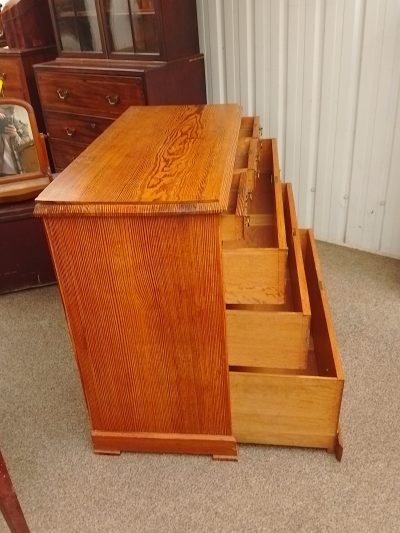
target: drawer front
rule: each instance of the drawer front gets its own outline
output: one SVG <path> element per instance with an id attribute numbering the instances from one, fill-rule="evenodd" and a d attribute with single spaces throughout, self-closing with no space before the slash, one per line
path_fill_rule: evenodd
<path id="1" fill-rule="evenodd" d="M 107 128 L 113 121 L 113 119 L 109 119 L 97 117 L 90 117 L 61 113 L 55 113 L 47 112 L 45 117 L 47 132 L 52 139 L 59 139 L 70 140 L 77 143 L 84 144 L 89 144 Z"/>
<path id="2" fill-rule="evenodd" d="M 311 330 L 313 351 L 309 351 L 308 368 L 305 372 L 291 371 L 277 373 L 260 371 L 230 371 L 230 388 L 233 434 L 240 442 L 330 448 L 334 446 L 338 431 L 339 415 L 344 381 L 325 292 L 321 278 L 315 244 L 311 232 L 300 232 L 302 242 L 303 256 L 311 307 Z"/>
<path id="3" fill-rule="evenodd" d="M 86 145 L 70 142 L 62 140 L 58 140 L 50 139 L 49 143 L 54 164 L 56 172 L 60 172 L 65 168 L 86 148 Z"/>
<path id="4" fill-rule="evenodd" d="M 53 110 L 114 118 L 117 117 L 131 105 L 142 105 L 146 104 L 142 77 L 117 77 L 94 75 L 43 72 L 37 69 L 36 76 L 42 107 L 46 110 Z"/>
<path id="5" fill-rule="evenodd" d="M 284 304 L 285 293 L 287 258 L 288 256 L 283 209 L 281 184 L 278 179 L 272 182 L 263 174 L 256 182 L 254 190 L 246 206 L 246 212 L 242 239 L 237 221 L 242 218 L 228 213 L 221 216 L 221 233 L 223 241 L 222 253 L 225 294 L 225 301 L 229 304 Z"/>
<path id="6" fill-rule="evenodd" d="M 310 316 L 305 316 L 301 312 L 289 311 L 257 310 L 259 306 L 253 306 L 252 310 L 240 309 L 226 309 L 227 339 L 227 348 L 229 365 L 240 367 L 250 367 L 286 369 L 305 369 L 307 365 L 307 359 L 309 340 Z"/>
<path id="7" fill-rule="evenodd" d="M 342 391 L 342 383 L 335 379 L 322 379 L 318 376 L 286 375 L 279 375 L 250 372 L 234 372 L 230 371 L 230 392 L 232 411 L 232 424 L 233 436 L 240 442 L 249 443 L 330 448 L 334 445 L 338 429 L 338 421 Z"/>
<path id="8" fill-rule="evenodd" d="M 283 304 L 285 295 L 285 283 L 287 256 L 287 251 L 268 248 L 233 248 L 223 250 L 222 254 L 225 292 L 225 303 L 230 304 Z"/>
<path id="9" fill-rule="evenodd" d="M 284 369 L 305 369 L 307 365 L 311 313 L 300 240 L 294 227 L 293 218 L 293 197 L 290 185 L 287 183 L 284 196 L 285 217 L 288 229 L 288 259 L 287 264 L 286 287 L 283 304 L 270 306 L 261 305 L 230 305 L 226 312 L 228 361 L 230 365 L 245 367 L 254 367 Z M 267 229 L 260 226 L 261 231 Z"/>
<path id="10" fill-rule="evenodd" d="M 25 99 L 25 85 L 23 76 L 21 74 L 19 61 L 15 58 L 0 58 L 0 78 L 3 79 L 3 96 L 8 97 L 20 98 Z"/>

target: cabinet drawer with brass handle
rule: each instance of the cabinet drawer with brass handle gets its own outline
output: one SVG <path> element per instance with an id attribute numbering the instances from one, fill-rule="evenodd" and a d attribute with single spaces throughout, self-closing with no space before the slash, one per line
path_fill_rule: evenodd
<path id="1" fill-rule="evenodd" d="M 45 117 L 47 131 L 51 139 L 69 139 L 79 143 L 89 144 L 111 124 L 113 120 L 100 117 L 92 117 L 76 115 L 64 113 L 46 112 Z"/>
<path id="2" fill-rule="evenodd" d="M 56 77 L 52 72 L 39 71 L 35 73 L 42 106 L 46 111 L 50 110 L 89 115 L 98 115 L 104 117 L 116 118 L 131 105 L 142 105 L 146 104 L 142 77 L 127 76 L 115 77 L 100 75 L 59 72 Z"/>

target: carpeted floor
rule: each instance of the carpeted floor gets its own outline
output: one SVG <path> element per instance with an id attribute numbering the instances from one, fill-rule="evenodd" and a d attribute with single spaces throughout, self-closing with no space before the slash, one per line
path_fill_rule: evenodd
<path id="1" fill-rule="evenodd" d="M 400 530 L 400 262 L 324 243 L 318 243 L 322 267 L 341 353 L 346 380 L 341 419 L 345 448 L 342 462 L 320 450 L 241 445 L 239 463 L 219 462 L 206 457 L 124 453 L 119 458 L 92 454 L 89 436 L 89 426 L 57 288 L 51 287 L 0 296 L 0 446 L 31 530 L 36 533 L 80 532 L 199 533 L 291 532 L 396 533 Z M 8 530 L 0 515 L 0 531 Z"/>

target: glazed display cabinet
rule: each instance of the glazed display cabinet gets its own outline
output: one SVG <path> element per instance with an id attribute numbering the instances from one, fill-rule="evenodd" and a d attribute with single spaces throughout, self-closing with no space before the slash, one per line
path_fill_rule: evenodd
<path id="1" fill-rule="evenodd" d="M 97 57 L 171 60 L 198 53 L 196 2 L 189 0 L 51 0 L 50 3 L 60 56 L 86 56 Z"/>
<path id="2" fill-rule="evenodd" d="M 64 168 L 78 155 L 124 111 L 132 105 L 187 104 L 204 104 L 206 100 L 204 66 L 204 57 L 199 52 L 196 5 L 196 0 L 51 0 L 50 5 L 59 56 L 56 60 L 35 65 L 35 74 L 55 168 L 58 172 Z"/>

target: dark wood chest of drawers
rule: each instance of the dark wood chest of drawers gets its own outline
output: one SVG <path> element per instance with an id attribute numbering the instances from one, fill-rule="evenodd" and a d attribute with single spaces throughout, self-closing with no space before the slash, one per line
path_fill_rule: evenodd
<path id="1" fill-rule="evenodd" d="M 181 103 L 202 104 L 206 102 L 203 55 L 199 55 L 170 62 L 153 62 L 93 60 L 78 60 L 60 59 L 35 66 L 35 73 L 53 160 L 56 172 L 62 170 L 78 155 L 124 111 L 131 105 L 145 105 Z"/>
<path id="2" fill-rule="evenodd" d="M 34 77 L 33 64 L 53 59 L 56 55 L 56 45 L 29 49 L 7 48 L 0 48 L 0 78 L 3 82 L 2 87 L 2 96 L 15 98 L 19 98 L 28 102 L 33 106 L 40 131 L 43 131 L 44 127 L 38 94 Z"/>

